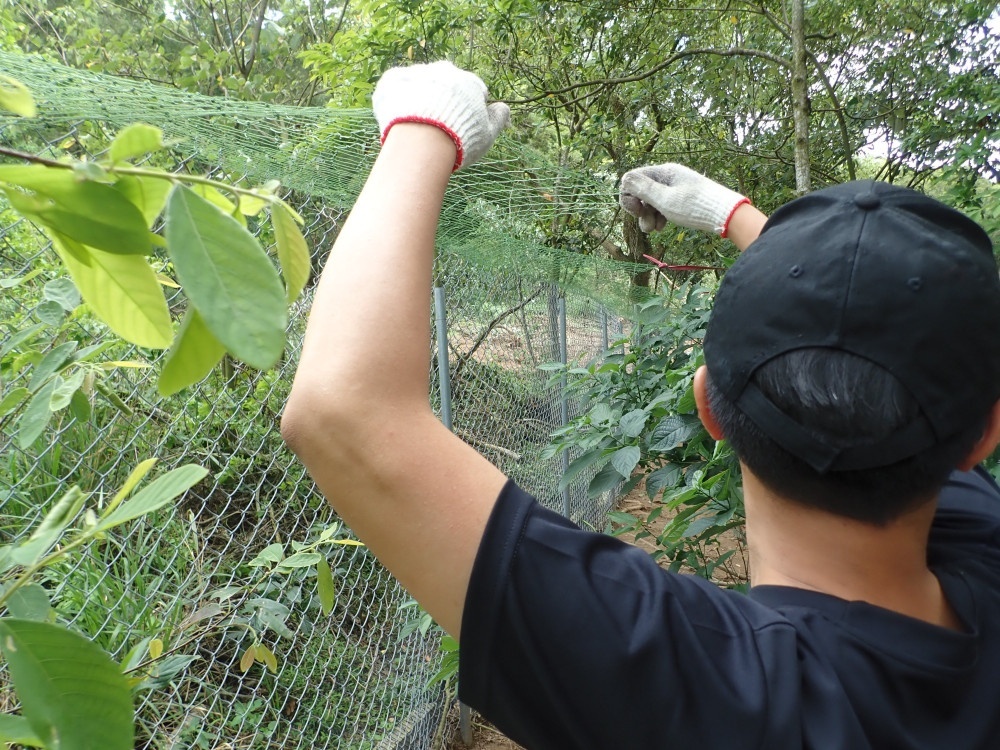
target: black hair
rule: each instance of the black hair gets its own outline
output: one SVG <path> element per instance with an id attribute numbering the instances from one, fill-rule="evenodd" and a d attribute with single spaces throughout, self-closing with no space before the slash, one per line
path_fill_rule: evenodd
<path id="1" fill-rule="evenodd" d="M 967 456 L 984 430 L 986 414 L 965 429 L 922 452 L 891 465 L 869 469 L 820 473 L 775 443 L 713 384 L 710 371 L 707 381 L 709 408 L 740 460 L 773 492 L 790 500 L 834 514 L 877 525 L 886 524 L 934 497 L 944 484 L 949 473 Z M 895 376 L 868 360 L 840 350 L 821 348 L 807 348 L 786 353 L 762 365 L 751 379 L 771 402 L 806 428 L 825 436 L 879 439 L 910 423 L 920 414 L 919 404 Z"/>

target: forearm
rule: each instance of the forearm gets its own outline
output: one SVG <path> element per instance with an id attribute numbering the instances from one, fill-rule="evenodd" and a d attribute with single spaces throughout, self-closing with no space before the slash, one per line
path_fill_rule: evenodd
<path id="1" fill-rule="evenodd" d="M 768 217 L 748 202 L 737 207 L 730 220 L 727 229 L 727 238 L 735 244 L 740 251 L 744 251 L 759 235 Z"/>

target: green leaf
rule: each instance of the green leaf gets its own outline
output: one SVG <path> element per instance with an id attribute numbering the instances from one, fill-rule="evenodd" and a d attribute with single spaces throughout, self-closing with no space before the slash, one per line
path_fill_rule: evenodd
<path id="1" fill-rule="evenodd" d="M 321 554 L 314 552 L 298 552 L 282 560 L 278 564 L 278 568 L 289 569 L 310 567 L 319 563 L 323 558 Z"/>
<path id="2" fill-rule="evenodd" d="M 115 183 L 114 187 L 139 209 L 144 218 L 147 227 L 151 228 L 162 211 L 173 184 L 165 173 L 164 178 L 124 175 Z"/>
<path id="3" fill-rule="evenodd" d="M 174 263 L 178 279 L 209 330 L 235 357 L 258 369 L 265 369 L 276 363 L 284 348 L 284 336 L 287 319 L 284 290 L 275 268 L 250 233 L 231 217 L 225 216 L 204 199 L 184 187 L 175 187 L 169 196 L 166 211 L 166 232 L 169 254 Z"/>
<path id="4" fill-rule="evenodd" d="M 716 525 L 717 519 L 713 516 L 701 516 L 693 520 L 687 527 L 682 535 L 685 538 L 692 538 L 697 536 L 707 530 Z"/>
<path id="5" fill-rule="evenodd" d="M 0 642 L 22 711 L 37 736 L 49 746 L 61 750 L 131 750 L 134 745 L 133 706 L 128 681 L 108 655 L 88 639 L 68 629 L 47 623 L 7 618 L 0 620 Z"/>
<path id="6" fill-rule="evenodd" d="M 57 194 L 72 190 L 73 185 L 77 183 L 77 178 L 71 169 L 51 167 L 39 164 L 33 165 L 24 165 L 2 164 L 0 168 L 0 182 L 23 187 L 31 191 L 45 195 L 50 194 Z"/>
<path id="7" fill-rule="evenodd" d="M 139 346 L 155 349 L 167 349 L 173 338 L 173 330 L 169 312 L 163 292 L 155 273 L 144 258 L 137 256 L 117 255 L 86 247 L 66 237 L 53 233 L 54 247 L 67 268 L 82 296 L 94 313 L 122 338 Z"/>
<path id="8" fill-rule="evenodd" d="M 569 463 L 567 469 L 559 483 L 558 490 L 561 491 L 570 485 L 583 471 L 594 466 L 603 466 L 607 461 L 607 457 L 601 447 L 599 447 L 586 452 Z"/>
<path id="9" fill-rule="evenodd" d="M 676 487 L 682 476 L 681 466 L 670 464 L 647 475 L 646 480 L 646 489 L 648 497 L 652 499 L 661 491 L 667 488 Z"/>
<path id="10" fill-rule="evenodd" d="M 24 387 L 18 387 L 11 391 L 0 400 L 0 417 L 7 415 L 23 402 L 24 398 L 29 395 L 28 389 Z"/>
<path id="11" fill-rule="evenodd" d="M 109 152 L 110 159 L 114 162 L 123 161 L 155 151 L 163 149 L 163 131 L 156 127 L 141 123 L 136 123 L 126 127 L 118 133 L 111 145 Z"/>
<path id="12" fill-rule="evenodd" d="M 610 420 L 614 415 L 614 410 L 607 404 L 603 403 L 599 403 L 589 411 L 589 415 L 592 424 L 598 424 Z"/>
<path id="13" fill-rule="evenodd" d="M 90 418 L 92 411 L 91 403 L 89 397 L 81 390 L 77 390 L 72 396 L 70 403 L 70 412 L 77 421 L 82 423 L 87 422 Z"/>
<path id="14" fill-rule="evenodd" d="M 14 277 L 0 278 L 0 289 L 7 289 L 16 288 L 26 283 L 35 277 L 44 272 L 44 268 L 36 268 L 25 275 L 18 277 Z"/>
<path id="15" fill-rule="evenodd" d="M 150 659 L 156 660 L 163 654 L 164 646 L 162 639 L 154 638 L 149 641 L 148 648 Z"/>
<path id="16" fill-rule="evenodd" d="M 86 373 L 81 369 L 78 368 L 73 374 L 67 377 L 61 378 L 50 400 L 50 409 L 53 413 L 61 410 L 69 406 L 75 393 L 81 388 L 84 382 Z"/>
<path id="17" fill-rule="evenodd" d="M 66 316 L 66 312 L 60 304 L 51 300 L 47 300 L 39 304 L 35 309 L 35 314 L 42 322 L 52 326 L 60 326 Z"/>
<path id="18" fill-rule="evenodd" d="M 57 379 L 53 378 L 48 381 L 30 400 L 17 422 L 17 439 L 19 447 L 23 450 L 28 449 L 42 433 L 50 420 L 52 415 L 50 404 L 52 396 L 59 383 Z"/>
<path id="19" fill-rule="evenodd" d="M 78 487 L 73 486 L 55 503 L 27 540 L 23 542 L 10 552 L 10 558 L 14 563 L 24 566 L 32 565 L 54 544 L 80 511 L 87 497 Z"/>
<path id="20" fill-rule="evenodd" d="M 51 605 L 47 591 L 39 583 L 28 583 L 12 592 L 6 601 L 6 605 L 12 617 L 35 621 L 47 621 L 52 611 Z"/>
<path id="21" fill-rule="evenodd" d="M 43 298 L 56 302 L 67 312 L 72 312 L 81 303 L 81 296 L 70 278 L 62 277 L 49 281 L 45 286 L 43 292 Z"/>
<path id="22" fill-rule="evenodd" d="M 264 566 L 270 566 L 279 562 L 284 558 L 284 546 L 280 543 L 272 543 L 266 547 L 251 560 L 248 564 L 253 567 Z"/>
<path id="23" fill-rule="evenodd" d="M 226 215 L 235 219 L 241 226 L 246 227 L 246 220 L 242 213 L 238 210 L 237 205 L 230 200 L 220 191 L 210 185 L 200 184 L 194 184 L 187 188 L 205 200 Z"/>
<path id="24" fill-rule="evenodd" d="M 277 673 L 278 664 L 275 654 L 266 646 L 262 644 L 257 644 L 255 647 L 255 658 L 261 662 L 273 673 Z"/>
<path id="25" fill-rule="evenodd" d="M 626 446 L 616 451 L 611 457 L 610 464 L 625 480 L 629 478 L 640 460 L 641 452 L 639 446 Z"/>
<path id="26" fill-rule="evenodd" d="M 68 341 L 55 347 L 47 353 L 34 369 L 32 377 L 28 385 L 29 391 L 34 392 L 49 379 L 49 377 L 60 369 L 70 360 L 78 345 L 77 341 Z"/>
<path id="27" fill-rule="evenodd" d="M 37 110 L 32 96 L 28 88 L 18 80 L 5 75 L 0 75 L 0 108 L 26 118 L 37 116 Z"/>
<path id="28" fill-rule="evenodd" d="M 683 414 L 694 413 L 696 409 L 696 402 L 694 394 L 693 385 L 688 387 L 676 406 L 677 413 Z"/>
<path id="29" fill-rule="evenodd" d="M 621 475 L 613 466 L 608 465 L 597 474 L 591 481 L 588 487 L 588 498 L 592 499 L 606 492 L 614 490 L 622 481 Z"/>
<path id="30" fill-rule="evenodd" d="M 625 437 L 632 438 L 639 436 L 644 428 L 648 415 L 644 409 L 636 409 L 629 412 L 623 416 L 619 424 L 622 433 Z"/>
<path id="31" fill-rule="evenodd" d="M 187 464 L 163 474 L 144 487 L 110 513 L 102 517 L 97 528 L 101 530 L 107 530 L 125 522 L 149 513 L 163 507 L 198 483 L 208 474 L 208 470 L 195 464 Z"/>
<path id="32" fill-rule="evenodd" d="M 322 612 L 324 616 L 328 616 L 332 611 L 335 600 L 335 585 L 329 563 L 325 557 L 321 557 L 317 565 L 317 592 L 321 605 Z"/>
<path id="33" fill-rule="evenodd" d="M 45 329 L 45 324 L 35 324 L 27 328 L 22 329 L 8 339 L 0 349 L 0 358 L 13 351 L 19 346 L 32 338 Z"/>
<path id="34" fill-rule="evenodd" d="M 44 747 L 44 744 L 33 731 L 27 719 L 22 716 L 7 714 L 0 714 L 0 743 L 10 743 L 33 747 Z"/>
<path id="35" fill-rule="evenodd" d="M 238 208 L 240 213 L 245 216 L 256 216 L 269 204 L 269 199 L 243 193 L 238 196 L 239 200 L 239 204 Z"/>
<path id="36" fill-rule="evenodd" d="M 256 657 L 256 649 L 255 645 L 252 645 L 246 649 L 242 655 L 239 664 L 239 668 L 241 672 L 247 672 L 252 666 Z"/>
<path id="37" fill-rule="evenodd" d="M 153 457 L 140 462 L 132 471 L 103 512 L 106 515 L 114 511 L 148 474 L 159 460 Z"/>
<path id="38" fill-rule="evenodd" d="M 16 184 L 33 192 L 27 193 L 8 188 L 5 192 L 11 204 L 16 210 L 61 234 L 83 244 L 112 253 L 146 255 L 151 249 L 150 234 L 140 210 L 120 192 L 110 185 L 90 180 L 79 180 L 72 171 L 38 165 L 20 166 L 0 166 L 0 181 Z"/>
<path id="39" fill-rule="evenodd" d="M 283 204 L 274 204 L 271 209 L 271 213 L 279 261 L 286 288 L 286 300 L 289 304 L 298 297 L 308 280 L 310 273 L 310 257 L 307 245 L 294 219 Z"/>
<path id="40" fill-rule="evenodd" d="M 159 658 L 151 666 L 151 672 L 148 678 L 140 681 L 135 687 L 135 691 L 159 689 L 165 687 L 170 684 L 172 680 L 192 663 L 200 659 L 197 655 L 173 654 Z"/>
<path id="41" fill-rule="evenodd" d="M 168 353 L 157 383 L 158 392 L 165 397 L 178 392 L 184 388 L 201 380 L 208 375 L 225 354 L 225 347 L 211 334 L 195 307 L 189 306 L 173 345 Z"/>
<path id="42" fill-rule="evenodd" d="M 695 435 L 699 429 L 699 424 L 696 419 L 687 419 L 676 416 L 667 416 L 656 427 L 650 437 L 650 450 L 664 452 L 675 449 Z"/>

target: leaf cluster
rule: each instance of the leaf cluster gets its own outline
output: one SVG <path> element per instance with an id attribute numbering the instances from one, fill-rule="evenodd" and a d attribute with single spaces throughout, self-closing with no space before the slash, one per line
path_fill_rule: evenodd
<path id="1" fill-rule="evenodd" d="M 157 461 L 150 459 L 139 464 L 109 502 L 86 506 L 91 496 L 73 485 L 53 505 L 25 539 L 0 548 L 0 611 L 7 610 L 0 620 L 0 645 L 22 712 L 0 716 L 0 742 L 13 742 L 33 747 L 80 749 L 96 747 L 124 750 L 134 747 L 131 684 L 119 665 L 89 639 L 57 621 L 47 589 L 37 582 L 39 573 L 108 534 L 117 527 L 163 508 L 203 479 L 208 471 L 191 464 L 174 469 L 139 487 Z"/>
<path id="2" fill-rule="evenodd" d="M 45 288 L 49 305 L 73 311 L 79 300 L 124 340 L 147 349 L 169 349 L 157 383 L 161 395 L 170 395 L 205 377 L 227 353 L 261 370 L 276 364 L 283 351 L 288 304 L 300 294 L 310 274 L 309 251 L 297 225 L 302 218 L 277 196 L 277 182 L 258 188 L 237 187 L 205 178 L 132 165 L 135 160 L 166 148 L 159 129 L 138 123 L 120 131 L 101 161 L 53 160 L 13 153 L 31 163 L 0 165 L 0 188 L 13 208 L 42 228 L 72 279 Z M 36 363 L 31 386 L 3 396 L 3 409 L 9 411 L 33 395 L 20 433 L 22 445 L 31 444 L 50 414 L 69 404 L 82 383 L 46 377 L 64 369 L 72 353 L 67 342 Z M 283 278 L 246 223 L 268 209 Z M 183 320 L 176 334 L 164 287 L 182 287 L 188 302 Z M 74 378 L 86 377 L 78 368 Z"/>
<path id="3" fill-rule="evenodd" d="M 642 482 L 655 508 L 644 518 L 616 511 L 609 517 L 618 527 L 615 533 L 632 532 L 639 538 L 652 536 L 651 525 L 665 512 L 670 520 L 655 536 L 656 558 L 665 557 L 672 570 L 689 569 L 708 577 L 734 553 L 713 554 L 721 536 L 743 525 L 743 508 L 738 463 L 725 442 L 715 443 L 698 420 L 693 391 L 694 372 L 703 361 L 701 347 L 714 289 L 696 284 L 686 284 L 639 305 L 632 331 L 611 346 L 601 359 L 585 366 L 543 365 L 558 378 L 567 377 L 567 394 L 585 405 L 581 414 L 555 433 L 544 455 L 551 457 L 571 450 L 575 455 L 561 481 L 561 489 L 594 472 L 586 491 L 591 498 L 609 491 L 623 496 Z"/>

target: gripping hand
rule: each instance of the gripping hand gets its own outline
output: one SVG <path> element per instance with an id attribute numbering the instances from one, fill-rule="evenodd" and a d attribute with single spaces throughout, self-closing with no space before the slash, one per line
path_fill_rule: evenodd
<path id="1" fill-rule="evenodd" d="M 668 163 L 662 165 L 639 168 L 627 172 L 622 178 L 620 190 L 620 203 L 625 210 L 638 218 L 640 229 L 645 232 L 662 229 L 668 221 L 684 227 L 713 232 L 725 238 L 729 221 L 736 209 L 744 203 L 749 203 L 749 199 L 680 164 Z"/>
<path id="2" fill-rule="evenodd" d="M 434 125 L 446 132 L 456 144 L 457 152 L 454 170 L 473 163 L 488 150 L 501 130 L 509 124 L 510 114 L 509 107 L 502 103 L 487 104 L 487 87 L 479 77 L 446 61 L 393 68 L 386 72 L 379 81 L 373 95 L 373 107 L 383 143 L 393 125 L 402 122 L 416 122 Z"/>

